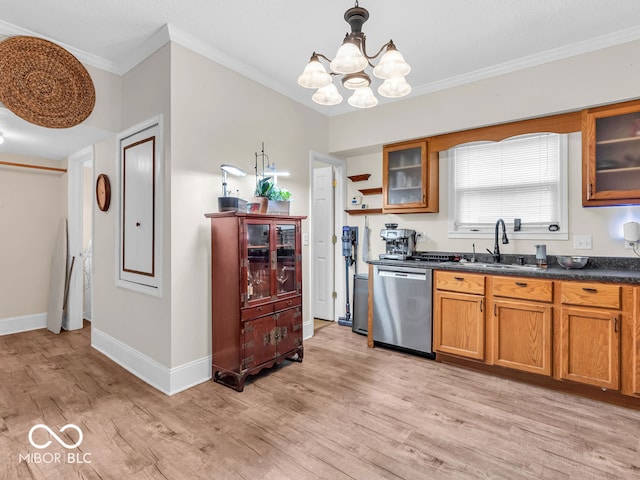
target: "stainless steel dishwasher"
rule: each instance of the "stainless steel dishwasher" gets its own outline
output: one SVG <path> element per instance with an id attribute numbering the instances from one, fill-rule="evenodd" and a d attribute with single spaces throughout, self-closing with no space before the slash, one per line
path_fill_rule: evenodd
<path id="1" fill-rule="evenodd" d="M 432 345 L 432 269 L 399 266 L 374 265 L 373 294 L 374 301 L 373 310 L 373 333 L 374 341 L 379 343 L 402 348 L 433 356 Z"/>

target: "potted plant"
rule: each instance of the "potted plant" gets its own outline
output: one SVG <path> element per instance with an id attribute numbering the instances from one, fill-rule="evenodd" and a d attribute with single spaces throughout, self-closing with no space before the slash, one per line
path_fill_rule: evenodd
<path id="1" fill-rule="evenodd" d="M 278 186 L 273 185 L 270 191 L 268 199 L 268 205 L 267 212 L 269 213 L 283 215 L 289 215 L 290 209 L 291 193 L 287 189 L 276 187 Z"/>
<path id="2" fill-rule="evenodd" d="M 268 205 L 268 201 L 273 191 L 274 185 L 271 177 L 263 177 L 256 182 L 256 188 L 254 193 L 254 197 L 248 205 L 248 211 L 251 213 L 259 213 L 263 214 L 267 213 Z"/>

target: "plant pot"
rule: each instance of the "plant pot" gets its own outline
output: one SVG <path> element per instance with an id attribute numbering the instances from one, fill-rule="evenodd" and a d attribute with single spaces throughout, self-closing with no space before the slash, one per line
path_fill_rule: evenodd
<path id="1" fill-rule="evenodd" d="M 266 214 L 268 209 L 268 204 L 269 202 L 267 197 L 255 197 L 251 199 L 248 205 L 248 213 L 261 214 Z"/>
<path id="2" fill-rule="evenodd" d="M 269 200 L 268 203 L 267 213 L 277 215 L 289 215 L 290 209 L 290 201 L 279 201 Z"/>

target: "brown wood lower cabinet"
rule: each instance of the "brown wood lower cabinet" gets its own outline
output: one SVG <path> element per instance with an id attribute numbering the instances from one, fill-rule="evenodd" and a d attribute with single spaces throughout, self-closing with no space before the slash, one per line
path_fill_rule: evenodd
<path id="1" fill-rule="evenodd" d="M 550 376 L 552 372 L 551 364 L 552 306 L 521 301 L 494 300 L 493 307 L 494 316 L 493 335 L 493 362 L 497 365 Z"/>
<path id="2" fill-rule="evenodd" d="M 434 298 L 434 350 L 473 359 L 484 360 L 485 356 L 484 281 L 484 276 L 472 274 L 447 272 L 436 272 L 434 284 L 436 288 Z"/>
<path id="3" fill-rule="evenodd" d="M 619 285 L 594 283 L 562 282 L 561 289 L 560 344 L 560 372 L 561 378 L 615 390 L 620 389 L 620 353 L 621 341 L 620 332 L 623 326 L 622 297 L 623 288 Z M 633 335 L 629 330 L 628 335 Z"/>
<path id="4" fill-rule="evenodd" d="M 561 378 L 610 389 L 618 389 L 620 385 L 619 381 L 620 365 L 620 341 L 619 332 L 620 312 L 614 311 L 602 310 L 563 306 L 561 312 Z"/>
<path id="5" fill-rule="evenodd" d="M 434 271 L 434 349 L 437 353 L 437 359 L 475 367 L 545 384 L 551 382 L 555 387 L 604 399 L 640 397 L 640 288 L 622 284 L 557 280 L 538 278 L 472 274 L 456 271 Z M 491 366 L 504 367 L 512 371 L 495 368 Z"/>
<path id="6" fill-rule="evenodd" d="M 552 356 L 553 280 L 498 276 L 491 276 L 486 280 L 491 292 L 492 312 L 492 362 L 497 365 L 543 375 L 552 375 Z"/>

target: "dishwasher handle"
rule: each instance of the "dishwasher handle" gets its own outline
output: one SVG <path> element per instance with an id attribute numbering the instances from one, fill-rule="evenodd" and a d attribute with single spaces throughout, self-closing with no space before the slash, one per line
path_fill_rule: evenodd
<path id="1" fill-rule="evenodd" d="M 427 278 L 426 273 L 414 273 L 383 270 L 378 271 L 378 276 L 383 277 L 397 278 L 413 280 L 419 280 L 426 281 Z"/>

